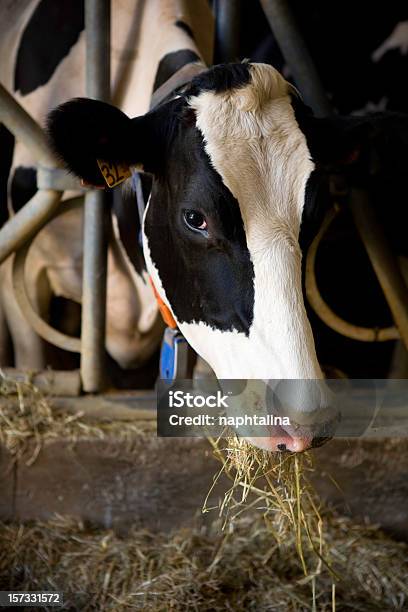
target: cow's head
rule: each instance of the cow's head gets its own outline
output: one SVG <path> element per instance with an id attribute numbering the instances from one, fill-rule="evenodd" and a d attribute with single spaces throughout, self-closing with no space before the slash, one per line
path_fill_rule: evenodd
<path id="1" fill-rule="evenodd" d="M 295 106 L 301 106 L 293 89 L 274 68 L 268 65 L 243 63 L 215 67 L 195 78 L 182 93 L 144 116 L 130 119 L 119 110 L 104 103 L 83 99 L 70 101 L 52 112 L 49 122 L 49 129 L 55 148 L 70 169 L 88 183 L 104 184 L 97 163 L 98 158 L 137 167 L 154 176 L 153 186 L 144 221 L 144 252 L 148 270 L 160 295 L 170 308 L 182 332 L 192 346 L 213 368 L 218 378 L 320 380 L 322 374 L 317 358 L 311 329 L 304 306 L 302 287 L 302 251 L 298 238 L 305 215 L 306 187 L 316 164 L 295 112 Z M 319 431 L 300 427 L 298 431 L 271 430 L 257 444 L 269 449 L 282 448 L 299 451 L 311 445 L 313 437 L 319 437 Z M 313 392 L 298 394 L 296 409 L 302 422 L 302 414 L 321 414 L 327 403 L 325 388 L 313 386 Z"/>

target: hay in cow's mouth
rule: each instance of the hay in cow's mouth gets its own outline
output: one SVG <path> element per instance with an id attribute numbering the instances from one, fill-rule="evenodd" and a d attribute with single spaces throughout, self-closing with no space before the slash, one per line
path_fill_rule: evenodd
<path id="1" fill-rule="evenodd" d="M 225 529 L 250 509 L 257 509 L 263 519 L 267 531 L 279 547 L 284 546 L 289 542 L 294 546 L 300 562 L 305 581 L 311 581 L 315 586 L 315 579 L 325 572 L 331 578 L 333 593 L 335 592 L 335 583 L 340 577 L 333 566 L 330 548 L 326 535 L 324 516 L 321 511 L 319 498 L 308 477 L 313 468 L 313 458 L 310 452 L 300 454 L 271 452 L 258 448 L 234 434 L 227 438 L 225 435 L 217 439 L 209 439 L 216 457 L 220 460 L 222 467 L 214 479 L 214 486 L 221 474 L 225 474 L 231 481 L 231 485 L 217 507 Z M 204 503 L 203 512 L 209 511 L 208 501 L 211 495 L 211 489 Z"/>

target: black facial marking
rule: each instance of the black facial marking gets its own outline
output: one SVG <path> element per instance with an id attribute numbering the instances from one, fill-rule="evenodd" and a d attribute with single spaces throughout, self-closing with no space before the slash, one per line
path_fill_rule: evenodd
<path id="1" fill-rule="evenodd" d="M 194 51 L 187 49 L 183 49 L 181 50 L 166 54 L 160 61 L 156 74 L 153 88 L 153 92 L 155 91 L 181 68 L 187 64 L 201 60 L 199 57 Z"/>
<path id="2" fill-rule="evenodd" d="M 214 91 L 218 93 L 224 92 L 228 90 L 242 87 L 248 84 L 251 78 L 250 69 L 250 64 L 243 62 L 244 63 L 223 64 L 217 65 L 205 72 L 194 77 L 192 81 L 189 93 L 196 96 L 200 91 Z"/>
<path id="3" fill-rule="evenodd" d="M 204 322 L 216 329 L 225 331 L 236 330 L 247 335 L 253 319 L 254 293 L 254 272 L 247 245 L 239 204 L 223 183 L 221 177 L 212 167 L 204 149 L 202 137 L 188 115 L 176 120 L 163 171 L 154 181 L 149 209 L 146 217 L 145 228 L 152 259 L 159 272 L 160 279 L 176 316 L 180 322 Z M 182 213 L 186 210 L 196 210 L 205 216 L 208 226 L 208 233 L 193 232 L 185 223 Z"/>
<path id="4" fill-rule="evenodd" d="M 37 174 L 35 168 L 17 167 L 14 173 L 11 184 L 11 199 L 13 211 L 16 212 L 21 208 L 34 196 L 37 191 Z"/>
<path id="5" fill-rule="evenodd" d="M 188 24 L 181 20 L 177 20 L 175 23 L 176 26 L 182 30 L 194 41 L 195 39 L 194 34 L 191 28 Z"/>
<path id="6" fill-rule="evenodd" d="M 130 119 L 118 109 L 104 103 L 87 99 L 70 100 L 50 113 L 48 120 L 48 132 L 52 148 L 73 173 L 93 184 L 100 184 L 102 179 L 96 163 L 96 159 L 142 165 L 144 171 L 153 175 L 153 184 L 145 228 L 152 258 L 174 312 L 180 322 L 204 322 L 216 329 L 226 331 L 234 330 L 248 335 L 253 319 L 254 297 L 254 272 L 248 249 L 239 205 L 218 174 L 213 168 L 205 151 L 202 137 L 197 129 L 194 111 L 188 105 L 188 97 L 202 90 L 224 91 L 229 87 L 240 87 L 250 80 L 249 67 L 244 63 L 211 69 L 184 91 L 180 97 L 165 102 L 144 116 Z M 135 249 L 129 249 L 130 240 L 137 244 L 137 209 L 135 200 L 132 220 L 126 228 L 126 210 L 123 215 L 116 211 L 122 241 L 135 268 L 139 269 Z M 195 232 L 186 225 L 183 213 L 187 209 L 202 213 L 208 225 L 205 232 Z"/>
<path id="7" fill-rule="evenodd" d="M 0 227 L 8 220 L 7 198 L 7 189 L 8 179 L 11 167 L 15 140 L 13 134 L 2 124 L 0 124 L 0 152 L 1 150 L 0 160 Z"/>
<path id="8" fill-rule="evenodd" d="M 26 95 L 48 82 L 59 64 L 77 41 L 80 33 L 84 28 L 84 0 L 71 0 L 67 2 L 52 0 L 41 0 L 26 27 L 22 36 L 16 62 L 14 85 L 15 91 L 20 91 L 22 95 Z"/>
<path id="9" fill-rule="evenodd" d="M 306 253 L 309 247 L 320 228 L 326 213 L 330 206 L 331 202 L 329 195 L 328 175 L 315 169 L 311 174 L 306 184 L 304 204 L 302 214 L 299 238 L 299 243 L 302 253 Z"/>

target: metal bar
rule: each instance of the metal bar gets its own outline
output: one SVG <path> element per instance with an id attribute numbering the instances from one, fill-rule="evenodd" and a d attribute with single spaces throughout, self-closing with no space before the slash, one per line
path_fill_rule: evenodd
<path id="1" fill-rule="evenodd" d="M 24 243 L 35 235 L 49 220 L 53 215 L 59 206 L 62 192 L 50 190 L 43 190 L 36 193 L 24 207 L 4 225 L 0 232 L 0 264 L 12 253 L 20 248 Z"/>
<path id="2" fill-rule="evenodd" d="M 45 134 L 38 124 L 25 110 L 4 87 L 0 83 L 0 122 L 4 124 L 14 135 L 19 140 L 30 150 L 36 160 L 45 166 L 57 167 L 58 163 L 50 151 Z"/>
<path id="3" fill-rule="evenodd" d="M 240 36 L 242 7 L 242 0 L 216 0 L 214 4 L 215 24 L 215 40 L 214 59 L 215 63 L 225 63 L 239 61 Z"/>
<path id="4" fill-rule="evenodd" d="M 0 264 L 4 261 L 10 254 L 22 246 L 26 240 L 33 236 L 37 231 L 43 227 L 58 207 L 62 193 L 55 190 L 47 189 L 37 194 L 14 216 L 4 225 L 0 232 Z M 46 136 L 41 128 L 5 88 L 0 83 L 0 120 L 31 152 L 36 160 L 45 166 L 55 168 L 59 165 L 48 146 Z"/>
<path id="5" fill-rule="evenodd" d="M 325 324 L 338 333 L 354 340 L 368 342 L 375 342 L 395 340 L 400 338 L 399 332 L 395 326 L 384 328 L 370 328 L 355 325 L 343 319 L 336 314 L 324 300 L 318 288 L 315 270 L 315 265 L 318 248 L 323 237 L 338 214 L 337 208 L 332 208 L 326 215 L 320 228 L 318 233 L 312 242 L 308 249 L 306 257 L 305 276 L 305 286 L 307 299 L 310 305 L 318 316 Z"/>
<path id="6" fill-rule="evenodd" d="M 155 109 L 158 105 L 162 103 L 164 99 L 176 89 L 188 83 L 197 75 L 207 70 L 207 67 L 201 62 L 187 64 L 178 70 L 157 89 L 156 89 L 151 98 L 150 109 Z"/>
<path id="7" fill-rule="evenodd" d="M 26 289 L 25 278 L 25 266 L 33 240 L 37 239 L 37 233 L 25 241 L 24 245 L 16 253 L 12 265 L 12 284 L 15 298 L 22 313 L 25 318 L 30 324 L 37 334 L 48 342 L 68 351 L 80 353 L 81 349 L 81 343 L 79 338 L 69 336 L 53 328 L 45 321 L 41 318 L 32 304 Z M 67 201 L 59 205 L 52 215 L 49 214 L 48 223 L 59 216 L 83 207 L 83 198 L 79 197 Z"/>
<path id="8" fill-rule="evenodd" d="M 369 196 L 366 190 L 352 187 L 350 195 L 350 205 L 354 221 L 386 299 L 404 344 L 408 349 L 408 288 L 402 275 L 396 259 L 392 252 L 382 228 L 378 222 L 370 204 Z"/>
<path id="9" fill-rule="evenodd" d="M 288 0 L 261 0 L 262 6 L 271 28 L 297 85 L 305 101 L 313 110 L 316 116 L 328 116 L 333 112 L 313 61 L 289 5 Z"/>
<path id="10" fill-rule="evenodd" d="M 50 167 L 46 167 L 40 164 L 37 167 L 37 189 L 51 189 L 59 191 L 74 190 L 84 191 L 85 189 L 79 179 L 63 168 Z"/>
<path id="11" fill-rule="evenodd" d="M 110 0 L 86 0 L 85 7 L 86 49 L 86 83 L 87 95 L 92 98 L 109 101 L 110 97 Z"/>
<path id="12" fill-rule="evenodd" d="M 82 305 L 81 354 L 81 373 L 84 390 L 90 392 L 102 391 L 104 381 L 105 341 L 106 315 L 106 273 L 107 263 L 106 194 L 100 191 L 91 191 L 85 197 L 84 238 L 83 286 Z M 110 96 L 110 0 L 86 0 L 85 7 L 86 47 L 86 76 L 88 97 L 108 101 Z"/>

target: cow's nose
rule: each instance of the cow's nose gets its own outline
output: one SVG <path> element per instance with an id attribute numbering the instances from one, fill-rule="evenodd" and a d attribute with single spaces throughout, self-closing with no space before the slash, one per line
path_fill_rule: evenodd
<path id="1" fill-rule="evenodd" d="M 290 444 L 283 448 L 284 445 L 278 445 L 277 450 L 281 451 L 288 450 L 294 452 L 302 452 L 311 448 L 315 448 L 319 447 L 323 445 L 331 439 L 330 435 L 323 437 L 315 437 L 311 439 L 310 437 L 293 438 Z"/>
<path id="2" fill-rule="evenodd" d="M 303 426 L 295 425 L 285 426 L 285 432 L 288 436 L 288 442 L 285 449 L 294 452 L 301 452 L 312 448 L 316 448 L 331 440 L 336 429 L 338 422 L 337 418 L 324 423 L 316 424 L 312 426 Z M 282 449 L 277 446 L 277 450 L 284 450 Z"/>
<path id="3" fill-rule="evenodd" d="M 278 435 L 274 435 L 262 437 L 247 438 L 250 443 L 264 450 L 275 452 L 278 451 L 282 452 L 286 451 L 298 453 L 305 451 L 311 448 L 315 448 L 321 446 L 330 440 L 333 436 L 325 435 L 326 436 L 309 434 L 303 431 L 301 435 L 295 435 L 291 432 L 289 433 L 280 428 Z"/>
<path id="4" fill-rule="evenodd" d="M 313 437 L 292 437 L 284 432 L 282 432 L 282 435 L 273 435 L 266 437 L 247 438 L 250 443 L 259 448 L 269 451 L 274 452 L 278 451 L 282 452 L 286 451 L 295 452 L 302 452 L 312 447 L 313 443 Z"/>

